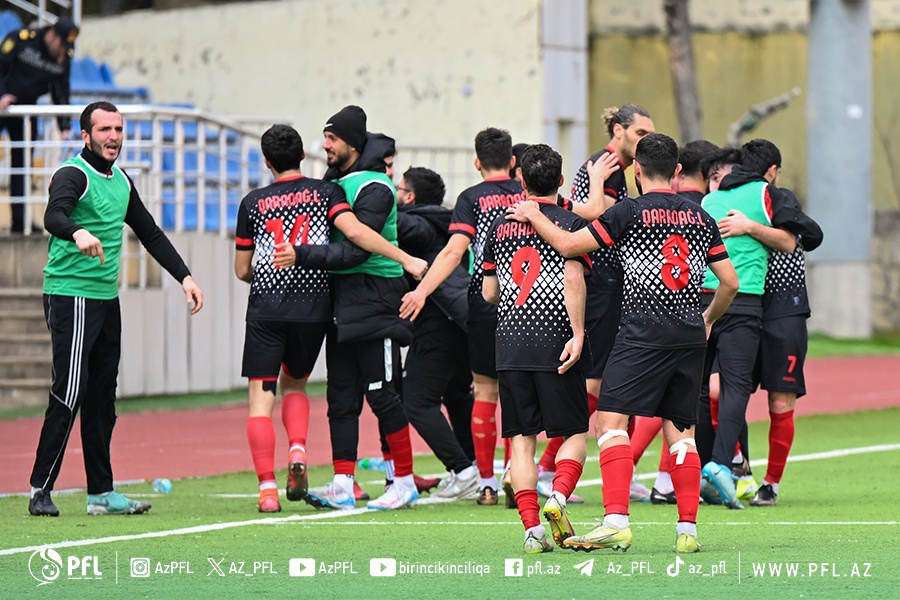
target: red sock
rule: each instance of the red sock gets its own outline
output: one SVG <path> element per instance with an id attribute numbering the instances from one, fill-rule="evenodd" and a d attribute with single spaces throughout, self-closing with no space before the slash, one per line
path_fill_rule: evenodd
<path id="1" fill-rule="evenodd" d="M 561 459 L 556 465 L 556 474 L 554 477 L 552 487 L 554 491 L 559 491 L 566 499 L 570 496 L 574 490 L 583 472 L 583 466 L 580 462 L 570 459 Z"/>
<path id="2" fill-rule="evenodd" d="M 290 446 L 298 445 L 306 447 L 310 410 L 309 399 L 306 394 L 298 392 L 284 394 L 282 401 L 282 419 L 288 438 Z"/>
<path id="3" fill-rule="evenodd" d="M 247 435 L 255 470 L 260 483 L 275 480 L 274 468 L 275 436 L 274 426 L 270 417 L 248 417 L 246 426 Z"/>
<path id="4" fill-rule="evenodd" d="M 589 416 L 592 416 L 594 412 L 596 412 L 599 402 L 599 397 L 596 395 L 588 393 L 588 406 Z"/>
<path id="5" fill-rule="evenodd" d="M 395 477 L 401 477 L 413 474 L 413 459 L 411 445 L 409 424 L 398 431 L 385 435 L 387 442 L 390 447 L 390 455 L 393 459 L 394 463 L 394 471 Z"/>
<path id="6" fill-rule="evenodd" d="M 662 419 L 659 417 L 641 417 L 638 421 L 634 433 L 630 436 L 632 451 L 633 461 L 636 466 L 646 449 L 661 430 L 662 426 Z"/>
<path id="7" fill-rule="evenodd" d="M 669 472 L 669 456 L 670 458 L 669 448 L 664 437 L 663 437 L 661 446 L 659 468 L 658 470 L 661 472 Z"/>
<path id="8" fill-rule="evenodd" d="M 717 430 L 718 424 L 718 411 L 719 397 L 710 396 L 710 408 L 711 420 L 714 430 Z"/>
<path id="9" fill-rule="evenodd" d="M 479 400 L 474 401 L 472 416 L 472 431 L 476 462 L 481 478 L 489 478 L 494 476 L 493 464 L 495 452 L 497 435 L 496 416 L 496 403 Z"/>
<path id="10" fill-rule="evenodd" d="M 541 524 L 539 513 L 538 495 L 536 490 L 531 489 L 514 492 L 519 514 L 523 524 L 526 530 Z"/>
<path id="11" fill-rule="evenodd" d="M 630 484 L 634 470 L 631 449 L 627 443 L 608 447 L 600 452 L 600 465 L 603 482 L 602 489 L 603 500 L 606 514 L 628 514 Z"/>
<path id="12" fill-rule="evenodd" d="M 695 452 L 685 452 L 683 464 L 677 465 L 677 453 L 670 456 L 670 473 L 676 496 L 679 518 L 679 522 L 687 522 L 696 523 L 700 496 L 701 468 L 699 455 Z"/>
<path id="13" fill-rule="evenodd" d="M 511 456 L 511 440 L 508 438 L 504 438 L 504 467 L 510 464 Z"/>
<path id="14" fill-rule="evenodd" d="M 783 413 L 770 413 L 769 450 L 767 472 L 765 479 L 770 483 L 779 483 L 784 471 L 789 453 L 791 449 L 795 433 L 794 410 Z"/>
<path id="15" fill-rule="evenodd" d="M 343 475 L 354 476 L 355 472 L 356 462 L 351 460 L 346 460 L 338 459 L 333 461 L 334 473 L 336 475 Z"/>
<path id="16" fill-rule="evenodd" d="M 539 469 L 545 471 L 553 472 L 557 470 L 556 463 L 556 455 L 564 440 L 563 436 L 549 439 L 548 444 L 541 457 L 539 463 Z"/>

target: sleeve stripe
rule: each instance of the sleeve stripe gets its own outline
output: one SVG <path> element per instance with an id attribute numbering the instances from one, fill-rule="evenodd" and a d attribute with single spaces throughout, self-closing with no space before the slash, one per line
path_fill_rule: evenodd
<path id="1" fill-rule="evenodd" d="M 483 265 L 483 270 L 488 271 L 492 271 L 496 270 L 496 263 L 484 262 Z"/>
<path id="2" fill-rule="evenodd" d="M 346 211 L 352 210 L 350 203 L 345 202 L 334 205 L 329 211 L 328 215 L 328 219 L 333 219 L 339 214 Z"/>
<path id="3" fill-rule="evenodd" d="M 771 226 L 773 217 L 772 200 L 769 191 L 768 185 L 764 188 L 763 201 L 763 210 L 768 222 L 767 224 Z"/>
<path id="4" fill-rule="evenodd" d="M 723 243 L 718 245 L 710 248 L 707 254 L 707 263 L 715 262 L 729 258 L 726 248 Z"/>
<path id="5" fill-rule="evenodd" d="M 589 225 L 596 238 L 603 243 L 608 246 L 614 246 L 615 242 L 611 238 L 606 230 L 599 222 L 599 220 L 596 220 Z"/>
<path id="6" fill-rule="evenodd" d="M 464 223 L 451 223 L 448 228 L 449 232 L 454 233 L 463 233 L 471 237 L 475 238 L 476 231 L 474 227 L 468 224 Z"/>

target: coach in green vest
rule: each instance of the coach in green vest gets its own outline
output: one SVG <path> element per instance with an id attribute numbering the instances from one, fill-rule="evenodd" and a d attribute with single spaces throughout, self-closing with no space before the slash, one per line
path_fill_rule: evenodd
<path id="1" fill-rule="evenodd" d="M 123 225 L 128 224 L 154 259 L 180 282 L 193 315 L 203 306 L 203 295 L 181 257 L 147 211 L 131 179 L 115 163 L 123 144 L 123 119 L 117 108 L 109 102 L 94 102 L 85 108 L 79 119 L 85 146 L 80 154 L 62 164 L 51 179 L 44 225 L 49 233 L 48 262 L 44 270 L 43 304 L 52 344 L 52 384 L 31 478 L 30 514 L 37 516 L 59 516 L 50 496 L 59 472 L 76 413 L 81 409 L 81 433 L 87 484 L 87 513 L 92 515 L 141 514 L 151 508 L 149 503 L 132 500 L 114 490 L 110 454 L 111 435 L 116 421 L 115 402 L 121 343 L 121 317 L 118 294 Z"/>

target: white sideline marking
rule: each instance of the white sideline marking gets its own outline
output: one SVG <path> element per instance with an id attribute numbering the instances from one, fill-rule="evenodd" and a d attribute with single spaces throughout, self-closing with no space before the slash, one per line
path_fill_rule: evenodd
<path id="1" fill-rule="evenodd" d="M 198 526 L 154 532 L 53 543 L 0 550 L 0 556 L 4 556 L 32 552 L 45 548 L 62 548 L 84 546 L 122 541 L 156 538 L 199 533 L 253 525 L 265 525 L 289 523 L 300 521 L 316 521 L 370 513 L 367 508 L 357 508 L 350 510 L 340 510 L 276 518 L 272 517 L 225 523 Z M 900 444 L 889 444 L 837 450 L 790 457 L 787 462 L 798 462 L 877 452 L 900 450 Z M 719 525 L 731 526 L 752 524 L 832 526 L 851 525 L 883 526 L 888 525 L 900 525 L 899 521 L 791 522 L 760 522 L 743 521 L 720 523 L 704 523 L 703 527 Z M 519 522 L 475 522 L 471 521 L 447 522 L 434 522 L 414 521 L 410 522 L 342 521 L 338 525 L 463 525 L 511 525 L 520 526 Z M 420 499 L 419 504 L 434 504 L 454 501 L 435 498 Z M 603 482 L 600 478 L 594 480 L 580 481 L 579 485 L 598 485 Z M 642 522 L 641 525 L 671 525 L 671 522 Z M 752 465 L 765 464 L 765 459 L 751 462 Z M 655 473 L 637 476 L 641 478 L 655 477 Z M 593 522 L 581 522 L 590 526 Z"/>

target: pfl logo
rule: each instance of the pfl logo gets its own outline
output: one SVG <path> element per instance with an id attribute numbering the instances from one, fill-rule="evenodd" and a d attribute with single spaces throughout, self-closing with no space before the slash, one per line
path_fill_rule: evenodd
<path id="1" fill-rule="evenodd" d="M 57 581 L 62 572 L 63 560 L 59 553 L 52 548 L 44 548 L 33 553 L 29 560 L 29 571 L 33 578 L 39 582 L 37 587 Z M 98 556 L 68 556 L 66 562 L 68 579 L 72 580 L 81 579 L 102 579 L 102 573 L 99 569 Z"/>
<path id="2" fill-rule="evenodd" d="M 34 552 L 30 557 L 28 565 L 30 573 L 35 580 L 39 581 L 38 587 L 47 584 L 52 583 L 58 578 L 61 573 L 62 567 L 62 557 L 52 548 L 46 548 Z"/>

